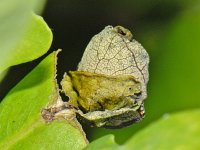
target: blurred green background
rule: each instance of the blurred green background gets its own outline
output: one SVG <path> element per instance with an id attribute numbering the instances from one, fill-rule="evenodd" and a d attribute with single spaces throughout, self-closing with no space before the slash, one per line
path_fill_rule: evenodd
<path id="1" fill-rule="evenodd" d="M 148 52 L 150 56 L 150 78 L 148 86 L 148 97 L 145 102 L 146 116 L 142 122 L 122 129 L 106 129 L 92 128 L 84 126 L 89 142 L 106 134 L 114 134 L 118 143 L 123 143 L 131 136 L 152 122 L 167 114 L 200 107 L 200 31 L 200 0 L 194 0 L 193 1 L 183 0 L 108 0 L 95 1 L 91 0 L 48 0 L 42 15 L 47 23 L 52 29 L 54 36 L 53 44 L 49 53 L 59 48 L 64 49 L 59 56 L 58 65 L 58 81 L 60 81 L 64 72 L 70 70 L 76 70 L 77 65 L 80 60 L 85 48 L 91 37 L 99 32 L 107 25 L 121 25 L 129 29 L 133 32 L 134 38 L 142 44 Z M 9 90 L 12 87 L 24 77 L 43 57 L 30 63 L 26 63 L 18 66 L 12 67 L 5 79 L 1 83 L 0 87 L 1 95 L 1 100 Z"/>

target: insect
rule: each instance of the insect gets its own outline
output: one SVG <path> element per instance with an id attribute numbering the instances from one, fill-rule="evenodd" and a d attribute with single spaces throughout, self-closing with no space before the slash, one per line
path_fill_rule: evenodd
<path id="1" fill-rule="evenodd" d="M 61 82 L 62 88 L 65 94 L 70 98 L 68 103 L 77 109 L 77 116 L 80 120 L 89 124 L 92 126 L 110 128 L 118 128 L 126 126 L 139 121 L 143 119 L 145 115 L 144 104 L 144 100 L 147 96 L 147 92 L 146 88 L 149 76 L 148 71 L 149 58 L 148 54 L 141 44 L 134 40 L 131 32 L 127 29 L 121 26 L 111 27 L 113 26 L 106 26 L 101 32 L 93 37 L 87 46 L 80 62 L 77 68 L 77 71 L 69 71 L 69 74 L 65 73 L 62 81 Z"/>

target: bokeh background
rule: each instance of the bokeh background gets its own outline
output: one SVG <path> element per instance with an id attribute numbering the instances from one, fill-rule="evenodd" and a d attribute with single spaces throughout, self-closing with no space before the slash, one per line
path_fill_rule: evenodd
<path id="1" fill-rule="evenodd" d="M 49 53 L 61 47 L 63 53 L 59 54 L 58 67 L 58 81 L 60 81 L 64 72 L 71 70 L 76 70 L 77 65 L 80 60 L 85 48 L 92 37 L 103 29 L 107 25 L 121 25 L 129 29 L 133 32 L 134 38 L 142 44 L 150 55 L 150 78 L 148 86 L 148 97 L 145 102 L 146 114 L 145 119 L 141 122 L 122 129 L 103 129 L 84 126 L 89 142 L 107 134 L 114 134 L 117 142 L 121 144 L 133 135 L 149 124 L 167 114 L 196 108 L 200 108 L 200 0 L 194 0 L 193 1 L 183 0 L 106 0 L 96 1 L 92 0 L 48 0 L 42 14 L 45 20 L 52 30 L 54 35 L 53 43 Z M 4 97 L 11 87 L 12 87 L 18 82 L 43 59 L 46 55 L 35 61 L 12 67 L 0 86 L 1 95 L 0 100 Z"/>

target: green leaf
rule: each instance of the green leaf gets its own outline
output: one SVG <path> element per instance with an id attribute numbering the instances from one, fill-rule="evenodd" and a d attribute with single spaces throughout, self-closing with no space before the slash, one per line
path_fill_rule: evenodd
<path id="1" fill-rule="evenodd" d="M 65 120 L 56 120 L 48 124 L 44 122 L 41 116 L 41 109 L 54 102 L 59 98 L 59 94 L 57 84 L 55 79 L 56 73 L 56 52 L 54 52 L 47 57 L 34 69 L 16 86 L 9 92 L 0 105 L 0 146 L 2 150 L 9 149 L 46 149 L 50 150 L 59 149 L 81 149 L 86 146 L 87 141 L 83 132 L 79 127 L 78 129 L 77 123 L 73 122 L 74 121 L 68 122 Z"/>
<path id="2" fill-rule="evenodd" d="M 200 120 L 199 118 L 200 114 L 200 110 L 194 110 L 190 111 L 186 111 L 172 115 L 165 115 L 163 118 L 156 122 L 150 125 L 146 128 L 138 133 L 134 136 L 126 143 L 124 148 L 126 149 L 149 150 L 181 150 L 199 150 L 200 148 L 200 143 L 199 145 L 200 137 Z"/>
<path id="3" fill-rule="evenodd" d="M 8 27 L 10 27 L 10 23 L 9 26 L 7 27 L 6 28 L 6 24 L 4 28 L 0 26 L 0 34 L 1 32 L 0 41 L 0 53 L 1 51 L 0 60 L 0 72 L 1 72 L 11 66 L 30 61 L 35 59 L 41 56 L 46 53 L 50 46 L 52 41 L 52 33 L 51 31 L 43 19 L 39 16 L 35 15 L 32 13 L 28 15 L 30 17 L 27 23 L 22 23 L 21 27 L 23 30 L 21 34 L 16 31 L 18 38 L 17 36 L 14 40 L 13 37 L 8 37 L 9 34 L 2 31 L 6 31 L 2 29 L 7 29 L 8 31 Z M 17 35 L 12 35 L 15 36 Z"/>
<path id="4" fill-rule="evenodd" d="M 112 135 L 107 135 L 103 137 L 98 139 L 99 140 L 96 140 L 89 144 L 84 150 L 115 150 L 119 149 L 119 145 L 116 144 L 114 140 L 114 136 Z"/>
<path id="5" fill-rule="evenodd" d="M 157 46 L 158 51 L 157 56 L 153 58 L 151 63 L 152 67 L 151 72 L 151 77 L 149 86 L 149 98 L 146 102 L 146 106 L 148 107 L 150 117 L 160 117 L 163 113 L 168 112 L 187 109 L 196 108 L 200 108 L 200 102 L 198 98 L 200 97 L 199 86 L 200 82 L 199 78 L 200 74 L 199 60 L 200 56 L 199 46 L 200 24 L 200 4 L 183 13 L 174 20 L 170 27 L 170 29 L 161 43 Z"/>
<path id="6" fill-rule="evenodd" d="M 186 111 L 171 115 L 167 115 L 167 114 L 162 118 L 154 123 L 148 126 L 147 127 L 136 134 L 125 143 L 124 145 L 118 146 L 116 144 L 113 140 L 113 135 L 105 136 L 99 139 L 98 139 L 90 144 L 85 148 L 86 150 L 95 149 L 114 150 L 118 149 L 129 150 L 177 150 L 199 150 L 200 148 L 200 143 L 199 145 L 200 137 L 200 120 L 199 118 L 200 114 L 200 110 L 193 110 L 189 111 Z"/>
<path id="7" fill-rule="evenodd" d="M 24 31 L 24 30 L 27 26 L 28 23 L 31 19 L 30 11 L 33 11 L 34 8 L 42 7 L 44 0 L 28 0 L 30 1 L 22 0 L 1 0 L 0 3 L 0 23 L 1 21 L 0 28 L 0 48 L 1 54 L 3 51 L 7 51 L 10 47 L 11 48 L 21 39 L 21 35 Z"/>

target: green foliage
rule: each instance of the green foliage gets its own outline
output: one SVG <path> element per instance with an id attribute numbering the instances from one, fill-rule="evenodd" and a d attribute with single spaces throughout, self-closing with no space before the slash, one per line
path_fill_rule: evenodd
<path id="1" fill-rule="evenodd" d="M 198 119 L 200 114 L 200 110 L 198 109 L 199 110 L 183 111 L 183 112 L 171 115 L 165 115 L 158 121 L 154 123 L 153 123 L 143 130 L 142 130 L 130 139 L 125 145 L 125 149 L 150 150 L 150 149 L 155 150 L 160 150 L 158 149 L 167 150 L 171 150 L 176 149 L 187 150 L 191 149 L 196 150 L 200 149 L 200 143 L 199 145 L 200 135 L 200 120 Z"/>
<path id="2" fill-rule="evenodd" d="M 120 149 L 164 150 L 167 149 L 200 149 L 199 143 L 200 131 L 199 111 L 200 103 L 199 99 L 200 95 L 199 88 L 200 83 L 199 76 L 200 76 L 199 63 L 200 54 L 199 47 L 200 23 L 200 13 L 199 4 L 195 7 L 191 8 L 175 17 L 170 23 L 165 25 L 165 32 L 163 32 L 148 47 L 148 40 L 144 46 L 150 49 L 151 62 L 150 65 L 150 81 L 148 87 L 148 98 L 145 102 L 146 114 L 145 120 L 137 124 L 124 129 L 114 130 L 96 129 L 93 133 L 93 138 L 97 138 L 108 133 L 112 133 L 116 136 L 110 135 L 100 138 L 88 145 L 85 149 L 99 149 L 103 150 Z M 82 149 L 87 145 L 87 141 L 82 130 L 76 122 L 62 119 L 53 121 L 47 125 L 41 117 L 41 109 L 45 107 L 50 103 L 57 100 L 59 96 L 57 84 L 55 79 L 56 67 L 56 52 L 54 52 L 47 57 L 32 71 L 10 91 L 0 104 L 0 149 Z M 0 77 L 2 78 L 6 72 L 2 72 L 11 66 L 30 61 L 35 59 L 46 53 L 50 46 L 52 41 L 52 32 L 42 18 L 29 12 L 37 5 L 36 1 L 17 0 L 11 5 L 11 0 L 2 0 L 0 3 L 0 69 Z M 148 32 L 145 32 L 144 39 L 151 38 L 151 36 L 148 37 Z M 121 145 L 115 143 L 114 136 L 117 142 L 125 144 Z M 150 32 L 156 34 L 156 29 Z M 176 113 L 172 113 L 180 111 L 182 112 Z M 185 5 L 188 3 L 184 1 Z"/>
<path id="3" fill-rule="evenodd" d="M 83 149 L 86 150 L 118 150 L 120 148 L 119 144 L 118 146 L 114 140 L 114 136 L 112 135 L 107 135 L 103 137 L 102 137 L 95 141 L 94 141 L 91 143 L 85 148 Z"/>
<path id="4" fill-rule="evenodd" d="M 77 124 L 78 123 L 72 121 L 69 123 L 65 120 L 57 120 L 50 124 L 45 123 L 41 116 L 41 109 L 45 107 L 50 103 L 57 100 L 59 95 L 55 78 L 56 68 L 56 52 L 54 52 L 45 59 L 7 94 L 0 105 L 0 145 L 1 149 L 69 149 L 73 146 L 73 149 L 81 149 L 86 145 L 87 141 L 84 134 L 81 129 Z M 11 66 L 33 60 L 41 56 L 46 53 L 50 46 L 52 41 L 52 32 L 42 18 L 30 12 L 36 5 L 40 6 L 37 1 L 33 0 L 28 1 L 22 0 L 16 0 L 15 2 L 7 1 L 0 1 L 0 12 L 0 53 L 1 51 L 0 60 L 0 69 L 1 79 L 6 74 L 6 70 Z"/>
<path id="5" fill-rule="evenodd" d="M 51 31 L 43 19 L 37 15 L 31 14 L 30 19 L 28 23 L 24 30 L 25 30 L 20 39 L 17 39 L 18 43 L 12 45 L 12 42 L 11 45 L 13 46 L 8 45 L 6 50 L 5 47 L 2 47 L 6 45 L 0 45 L 0 49 L 1 53 L 0 58 L 0 72 L 1 72 L 11 66 L 29 61 L 33 60 L 41 56 L 46 53 L 50 46 L 52 41 L 52 35 Z M 0 38 L 4 38 L 2 35 Z"/>
<path id="6" fill-rule="evenodd" d="M 200 119 L 199 121 L 200 110 L 193 110 L 191 111 L 187 111 L 171 115 L 167 115 L 162 118 L 154 123 L 153 123 L 146 128 L 142 130 L 138 133 L 132 137 L 124 144 L 120 146 L 119 145 L 117 146 L 114 140 L 112 135 L 106 136 L 99 139 L 93 142 L 84 149 L 86 150 L 91 150 L 95 149 L 102 150 L 122 150 L 120 149 L 127 150 L 135 149 L 140 150 L 176 150 L 174 149 L 188 150 L 193 149 L 191 150 L 196 150 L 200 149 L 200 143 L 199 145 L 200 137 Z"/>
<path id="7" fill-rule="evenodd" d="M 78 149 L 82 148 L 86 145 L 86 141 L 84 135 L 79 128 L 77 128 L 75 123 L 72 122 L 68 123 L 67 121 L 63 120 L 56 121 L 50 124 L 46 124 L 41 117 L 41 109 L 51 103 L 57 100 L 59 96 L 57 85 L 55 78 L 56 68 L 56 51 L 46 58 L 32 71 L 15 87 L 10 91 L 3 101 L 0 106 L 0 145 L 1 149 L 58 149 L 69 148 L 73 146 L 73 149 Z"/>

